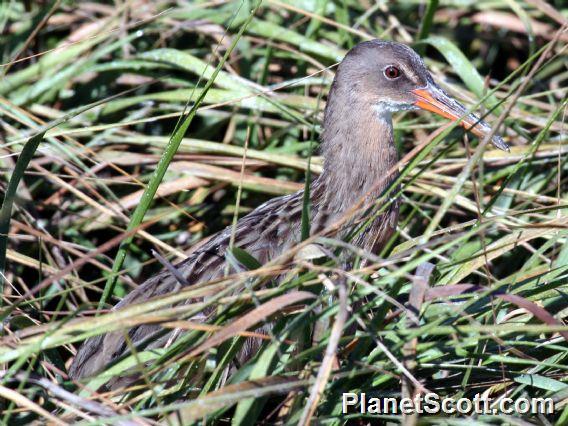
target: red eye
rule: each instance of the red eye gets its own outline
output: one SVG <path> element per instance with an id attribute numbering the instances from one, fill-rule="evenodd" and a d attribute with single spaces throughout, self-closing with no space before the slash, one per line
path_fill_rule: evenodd
<path id="1" fill-rule="evenodd" d="M 397 67 L 393 66 L 389 66 L 385 68 L 384 73 L 385 76 L 390 79 L 394 79 L 398 78 L 401 74 L 400 70 Z"/>

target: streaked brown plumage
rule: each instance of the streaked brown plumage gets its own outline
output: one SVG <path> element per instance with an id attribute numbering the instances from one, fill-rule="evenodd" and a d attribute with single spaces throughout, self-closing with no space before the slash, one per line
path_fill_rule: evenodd
<path id="1" fill-rule="evenodd" d="M 468 115 L 465 108 L 450 98 L 435 84 L 419 56 L 409 47 L 397 43 L 374 40 L 361 43 L 350 51 L 339 66 L 326 103 L 322 138 L 323 172 L 312 184 L 310 221 L 312 233 L 318 232 L 339 219 L 366 195 L 369 202 L 377 198 L 396 176 L 384 179 L 385 173 L 397 164 L 397 155 L 393 140 L 391 114 L 396 111 L 423 108 L 455 120 L 462 118 L 461 124 L 481 136 L 490 132 L 489 126 L 472 115 Z M 247 251 L 262 263 L 266 262 L 289 249 L 300 240 L 300 231 L 303 190 L 294 194 L 272 199 L 238 221 L 236 228 L 235 245 Z M 225 252 L 229 245 L 231 231 L 230 227 L 215 235 L 176 267 L 190 284 L 209 281 L 224 274 Z M 70 376 L 76 379 L 94 374 L 125 352 L 126 347 L 122 332 L 89 338 L 81 347 L 70 368 Z M 379 215 L 351 242 L 363 249 L 376 253 L 391 235 L 397 223 L 398 203 L 394 201 L 383 213 Z M 182 285 L 166 270 L 142 284 L 116 305 L 115 309 L 178 290 Z M 130 340 L 135 344 L 161 329 L 159 325 L 142 325 L 129 330 Z M 340 239 L 347 234 L 358 217 L 353 217 L 338 230 Z M 491 141 L 500 148 L 507 149 L 506 144 L 496 135 Z M 168 339 L 168 334 L 154 341 L 152 347 L 161 346 Z"/>

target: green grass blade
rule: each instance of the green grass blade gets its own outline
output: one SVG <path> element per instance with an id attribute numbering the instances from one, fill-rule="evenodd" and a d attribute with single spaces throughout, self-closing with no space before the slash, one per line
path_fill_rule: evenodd
<path id="1" fill-rule="evenodd" d="M 8 237 L 10 227 L 11 215 L 14 202 L 18 186 L 23 177 L 29 163 L 33 157 L 38 147 L 44 136 L 47 129 L 42 130 L 27 141 L 17 161 L 13 172 L 8 184 L 0 212 L 0 284 L 0 294 L 3 294 L 4 275 Z M 0 305 L 3 303 L 0 299 Z"/>
<path id="2" fill-rule="evenodd" d="M 421 23 L 417 38 L 418 40 L 422 40 L 428 37 L 435 13 L 439 3 L 439 0 L 429 0 L 424 16 Z"/>
<path id="3" fill-rule="evenodd" d="M 445 58 L 464 83 L 478 98 L 484 98 L 485 86 L 484 81 L 482 77 L 474 66 L 454 43 L 445 38 L 437 36 L 431 36 L 422 41 L 431 45 L 437 49 Z M 500 108 L 496 107 L 499 103 L 498 99 L 493 95 L 489 95 L 486 99 L 484 103 L 486 107 L 490 109 L 495 108 L 496 113 L 500 114 Z"/>

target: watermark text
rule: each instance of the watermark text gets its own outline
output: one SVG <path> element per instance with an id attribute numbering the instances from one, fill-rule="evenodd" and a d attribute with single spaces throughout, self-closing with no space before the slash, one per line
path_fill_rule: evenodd
<path id="1" fill-rule="evenodd" d="M 344 414 L 351 412 L 359 412 L 363 414 L 436 414 L 440 413 L 451 414 L 554 414 L 554 401 L 550 398 L 520 398 L 514 399 L 505 397 L 501 398 L 495 398 L 487 397 L 477 394 L 472 398 L 461 398 L 457 399 L 446 397 L 442 397 L 434 393 L 428 393 L 411 398 L 380 397 L 369 397 L 364 393 L 343 393 L 342 400 L 342 410 Z"/>

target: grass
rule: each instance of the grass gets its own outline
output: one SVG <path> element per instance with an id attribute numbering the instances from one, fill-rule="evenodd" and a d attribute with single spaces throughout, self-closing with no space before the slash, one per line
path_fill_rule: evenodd
<path id="1" fill-rule="evenodd" d="M 478 415 L 477 424 L 565 424 L 568 420 L 566 295 L 568 271 L 566 196 L 566 50 L 568 9 L 559 1 L 399 2 L 263 1 L 221 1 L 7 2 L 1 4 L 0 148 L 2 201 L 0 213 L 0 266 L 3 270 L 1 306 L 3 329 L 0 344 L 0 423 L 25 424 L 35 420 L 63 423 L 123 423 L 134 418 L 147 423 L 309 423 L 340 424 L 348 422 L 465 423 L 466 419 L 431 416 L 341 414 L 343 392 L 401 397 L 425 390 L 456 399 L 481 393 L 494 398 L 543 397 L 555 400 L 555 414 Z M 484 110 L 512 147 L 510 155 L 486 146 L 454 129 L 439 130 L 447 122 L 425 113 L 405 113 L 394 116 L 401 165 L 401 213 L 398 231 L 381 254 L 356 252 L 360 260 L 347 270 L 333 258 L 287 257 L 259 267 L 237 246 L 226 261 L 248 265 L 250 270 L 115 312 L 107 309 L 137 284 L 163 269 L 151 249 L 174 263 L 198 242 L 272 197 L 302 189 L 307 175 L 322 171 L 317 149 L 323 107 L 336 64 L 357 42 L 376 37 L 401 41 L 418 48 L 443 88 L 475 110 Z M 165 349 L 138 352 L 79 384 L 65 374 L 77 347 L 85 338 L 149 322 L 188 330 L 181 340 Z M 267 320 L 275 325 L 254 358 L 227 374 L 245 336 Z M 142 369 L 144 379 L 134 388 L 95 392 L 114 376 L 135 365 Z M 206 324 L 195 325 L 189 318 L 214 303 L 218 313 Z M 215 298 L 176 307 L 175 302 L 197 298 L 206 288 L 215 290 Z M 333 252 L 356 250 L 345 242 L 319 238 Z M 284 270 L 285 278 L 277 288 L 262 285 Z"/>

